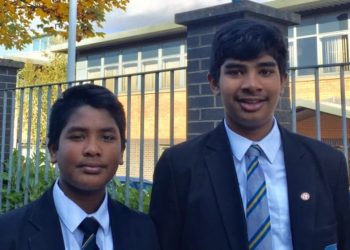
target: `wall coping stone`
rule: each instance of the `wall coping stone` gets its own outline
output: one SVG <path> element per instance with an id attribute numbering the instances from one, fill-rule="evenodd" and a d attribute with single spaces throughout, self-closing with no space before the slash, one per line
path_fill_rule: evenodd
<path id="1" fill-rule="evenodd" d="M 257 16 L 261 15 L 264 19 L 269 18 L 272 22 L 277 21 L 282 24 L 289 25 L 294 25 L 300 23 L 300 15 L 295 13 L 278 9 L 261 4 L 253 2 L 246 0 L 242 0 L 238 3 L 230 3 L 194 10 L 175 14 L 175 23 L 180 24 L 186 25 L 206 21 L 213 19 L 224 18 L 234 15 L 238 15 L 244 13 L 251 13 Z"/>

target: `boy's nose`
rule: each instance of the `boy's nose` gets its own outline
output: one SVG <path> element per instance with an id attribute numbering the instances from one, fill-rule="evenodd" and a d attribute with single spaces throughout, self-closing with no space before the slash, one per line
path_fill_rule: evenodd
<path id="1" fill-rule="evenodd" d="M 244 89 L 255 90 L 260 90 L 261 88 L 261 84 L 259 76 L 255 73 L 249 73 L 251 74 L 247 74 L 244 80 L 244 82 L 242 86 Z"/>
<path id="2" fill-rule="evenodd" d="M 84 155 L 89 156 L 94 156 L 99 155 L 101 154 L 101 150 L 100 146 L 98 142 L 98 140 L 94 139 L 88 139 L 86 143 L 84 149 Z"/>

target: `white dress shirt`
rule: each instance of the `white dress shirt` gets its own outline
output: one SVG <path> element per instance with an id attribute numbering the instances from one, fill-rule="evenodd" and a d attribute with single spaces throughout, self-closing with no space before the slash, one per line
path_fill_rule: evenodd
<path id="1" fill-rule="evenodd" d="M 108 200 L 106 195 L 101 205 L 97 211 L 91 214 L 88 214 L 84 211 L 75 203 L 65 195 L 61 189 L 58 184 L 58 180 L 56 180 L 53 190 L 53 196 L 54 202 L 59 218 L 64 242 L 65 250 L 80 250 L 82 244 L 83 238 L 83 234 L 78 228 L 79 224 L 87 217 L 93 217 L 99 222 L 100 226 L 97 232 L 96 236 L 96 240 L 98 247 L 102 250 L 113 250 L 113 242 L 112 233 L 110 225 L 108 209 Z"/>
<path id="2" fill-rule="evenodd" d="M 247 201 L 246 195 L 247 175 L 246 171 L 245 154 L 250 146 L 254 143 L 259 145 L 264 152 L 265 157 L 259 157 L 259 163 L 261 166 L 264 173 L 267 189 L 267 196 L 269 208 L 271 223 L 272 242 L 273 246 L 272 250 L 293 250 L 292 243 L 290 225 L 289 208 L 287 184 L 283 150 L 280 132 L 276 121 L 274 119 L 274 124 L 272 129 L 261 141 L 253 141 L 241 136 L 230 129 L 225 120 L 225 126 L 229 140 L 239 184 L 240 192 L 245 210 Z"/>

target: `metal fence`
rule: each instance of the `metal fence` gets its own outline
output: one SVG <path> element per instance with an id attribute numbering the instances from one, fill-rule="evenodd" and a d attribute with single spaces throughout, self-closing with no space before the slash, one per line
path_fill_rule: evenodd
<path id="1" fill-rule="evenodd" d="M 125 183 L 124 196 L 125 205 L 130 205 L 131 199 L 135 199 L 131 187 L 136 179 L 138 189 L 137 196 L 139 210 L 144 211 L 143 203 L 145 198 L 144 186 L 149 184 L 154 167 L 162 150 L 186 139 L 186 115 L 187 111 L 186 96 L 186 67 L 181 67 L 168 70 L 164 70 L 79 81 L 70 83 L 61 83 L 22 87 L 0 90 L 1 129 L 0 162 L 0 210 L 5 211 L 11 209 L 12 199 L 20 199 L 23 205 L 36 198 L 34 192 L 46 188 L 40 186 L 42 180 L 49 180 L 58 173 L 50 162 L 48 151 L 46 147 L 46 131 L 48 124 L 48 113 L 52 104 L 66 88 L 72 85 L 90 83 L 101 85 L 106 87 L 112 91 L 124 105 L 127 118 L 127 144 L 124 156 L 124 166 L 116 172 Z M 347 109 L 349 104 L 350 84 L 349 62 L 343 64 L 321 65 L 308 67 L 290 68 L 290 83 L 289 87 L 290 95 L 291 117 L 292 130 L 328 143 L 342 150 L 348 160 L 348 125 L 347 120 L 350 116 Z M 16 192 L 22 194 L 18 197 L 9 195 Z M 329 125 L 336 126 L 330 129 Z"/>
<path id="2" fill-rule="evenodd" d="M 117 171 L 117 175 L 122 176 L 119 180 L 125 183 L 125 204 L 130 205 L 132 187 L 138 188 L 138 209 L 142 212 L 145 195 L 144 188 L 149 182 L 155 163 L 163 149 L 185 139 L 186 130 L 181 134 L 175 132 L 175 126 L 180 126 L 174 119 L 176 113 L 184 116 L 186 112 L 186 105 L 183 101 L 186 94 L 185 83 L 186 67 L 155 71 L 79 81 L 69 83 L 60 83 L 21 87 L 13 89 L 6 89 L 0 90 L 0 96 L 2 104 L 1 136 L 0 169 L 0 208 L 4 212 L 12 208 L 13 199 L 23 199 L 19 205 L 24 205 L 34 199 L 33 195 L 40 186 L 40 181 L 48 181 L 57 170 L 53 171 L 54 167 L 50 162 L 48 149 L 46 147 L 46 131 L 49 121 L 49 111 L 52 104 L 64 90 L 71 86 L 88 83 L 101 85 L 111 90 L 124 105 L 127 123 L 127 143 L 124 155 L 124 166 Z M 9 195 L 16 192 L 20 197 Z M 163 131 L 159 132 L 160 124 Z M 181 124 L 184 129 L 187 125 Z"/>

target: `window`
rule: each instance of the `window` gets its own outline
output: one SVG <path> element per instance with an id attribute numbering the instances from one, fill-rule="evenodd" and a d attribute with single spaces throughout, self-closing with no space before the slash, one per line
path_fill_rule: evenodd
<path id="1" fill-rule="evenodd" d="M 298 67 L 309 66 L 313 66 L 317 65 L 317 62 L 316 37 L 313 37 L 309 38 L 297 39 L 297 59 Z M 302 69 L 298 71 L 299 76 L 300 75 L 313 74 L 313 69 Z"/>
<path id="2" fill-rule="evenodd" d="M 180 54 L 180 42 L 176 41 L 177 42 L 173 42 L 165 43 L 162 48 L 163 48 L 163 56 L 178 55 Z"/>
<path id="3" fill-rule="evenodd" d="M 133 74 L 137 72 L 137 65 L 135 64 L 128 64 L 123 66 L 123 75 L 128 74 Z M 131 76 L 131 91 L 136 91 L 138 90 L 137 77 L 135 76 Z M 128 78 L 130 77 L 123 77 L 122 82 L 121 88 L 120 91 L 123 92 L 127 92 L 128 88 Z"/>
<path id="4" fill-rule="evenodd" d="M 150 73 L 152 74 L 145 74 L 145 91 L 147 91 L 154 90 L 155 88 L 156 74 L 154 73 Z M 157 61 L 149 61 L 144 63 L 143 64 L 143 72 L 154 71 L 158 69 L 158 65 Z"/>
<path id="5" fill-rule="evenodd" d="M 348 37 L 345 35 L 341 35 L 337 36 L 325 37 L 321 38 L 322 48 L 322 54 L 323 64 L 327 64 L 342 63 L 347 62 L 349 61 L 348 44 Z M 337 67 L 326 67 L 328 68 L 324 68 L 324 72 L 333 72 L 337 71 Z"/>
<path id="6" fill-rule="evenodd" d="M 300 24 L 297 28 L 296 30 L 297 32 L 297 36 L 316 35 L 316 22 L 314 18 L 310 18 L 308 19 L 303 19 Z"/>

